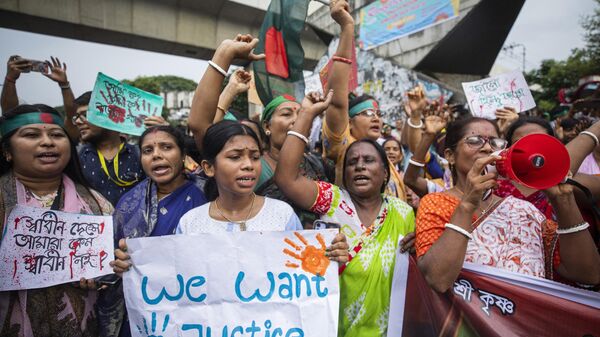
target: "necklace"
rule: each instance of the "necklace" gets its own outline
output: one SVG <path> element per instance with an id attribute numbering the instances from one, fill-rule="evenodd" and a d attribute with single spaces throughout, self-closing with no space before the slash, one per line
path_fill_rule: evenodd
<path id="1" fill-rule="evenodd" d="M 245 220 L 241 221 L 234 221 L 225 216 L 223 212 L 221 210 L 218 204 L 218 197 L 214 202 L 216 209 L 220 216 L 227 220 L 228 222 L 232 223 L 237 224 L 240 226 L 240 230 L 245 232 L 247 228 L 246 223 L 248 220 L 252 212 L 256 195 L 253 191 L 252 195 L 252 199 L 250 208 L 246 217 Z"/>
<path id="2" fill-rule="evenodd" d="M 495 203 L 492 198 L 488 204 L 487 207 L 483 208 L 481 207 L 481 203 L 479 207 L 481 209 L 480 216 L 485 214 Z M 461 196 L 465 195 L 464 194 L 464 192 L 456 186 L 453 187 L 460 193 Z"/>

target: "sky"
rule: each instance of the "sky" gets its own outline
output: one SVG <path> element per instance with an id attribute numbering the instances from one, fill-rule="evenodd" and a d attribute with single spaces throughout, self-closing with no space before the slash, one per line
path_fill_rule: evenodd
<path id="1" fill-rule="evenodd" d="M 132 79 L 139 76 L 162 75 L 174 75 L 198 81 L 206 69 L 207 63 L 201 60 L 62 38 L 0 28 L 0 62 L 6 62 L 11 55 L 19 55 L 26 58 L 38 60 L 50 59 L 50 55 L 57 56 L 67 64 L 67 71 L 72 88 L 76 96 L 88 90 L 92 90 L 97 72 L 101 71 L 116 79 Z M 559 60 L 567 58 L 573 48 L 584 46 L 583 31 L 580 24 L 582 16 L 593 12 L 596 2 L 592 0 L 527 0 L 507 39 L 506 44 L 514 43 L 524 45 L 526 49 L 526 71 L 537 67 L 543 59 L 553 58 Z M 62 105 L 62 98 L 57 84 L 37 73 L 22 74 L 17 83 L 18 94 L 24 103 L 43 103 L 53 106 Z M 500 52 L 495 69 L 520 69 L 522 66 L 521 47 L 513 49 L 513 55 L 509 52 Z M 6 75 L 6 66 L 1 66 L 0 71 L 0 79 Z"/>

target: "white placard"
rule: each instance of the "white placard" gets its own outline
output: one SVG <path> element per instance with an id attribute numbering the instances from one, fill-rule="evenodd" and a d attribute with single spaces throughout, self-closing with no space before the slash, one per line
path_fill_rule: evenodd
<path id="1" fill-rule="evenodd" d="M 0 291 L 41 288 L 79 280 L 83 277 L 88 279 L 113 273 L 109 263 L 114 257 L 114 246 L 112 217 L 68 213 L 18 205 L 12 210 L 5 223 L 0 248 Z"/>
<path id="2" fill-rule="evenodd" d="M 472 115 L 476 117 L 481 117 L 489 119 L 496 119 L 495 110 L 507 106 L 515 108 L 517 112 L 522 112 L 534 108 L 536 105 L 534 100 L 522 73 L 518 70 L 513 72 L 507 73 L 473 82 L 464 82 L 462 84 Z"/>
<path id="3" fill-rule="evenodd" d="M 338 264 L 327 259 L 324 254 L 325 248 L 333 239 L 338 230 L 323 231 L 249 232 L 152 237 L 127 240 L 128 249 L 133 265 L 132 269 L 124 274 L 124 290 L 132 336 L 160 335 L 165 336 L 281 336 L 285 337 L 316 336 L 337 336 L 339 301 Z"/>

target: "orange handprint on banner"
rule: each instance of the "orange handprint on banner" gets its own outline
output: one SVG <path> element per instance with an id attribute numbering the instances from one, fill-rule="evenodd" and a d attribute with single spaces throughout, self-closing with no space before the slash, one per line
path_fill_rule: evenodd
<path id="1" fill-rule="evenodd" d="M 295 252 L 287 248 L 282 251 L 287 255 L 293 257 L 301 262 L 301 266 L 304 271 L 317 275 L 324 276 L 330 262 L 325 254 L 326 250 L 326 246 L 323 237 L 319 232 L 316 236 L 316 238 L 320 245 L 320 248 L 310 245 L 304 236 L 298 232 L 294 232 L 294 235 L 301 241 L 304 246 L 304 248 L 287 237 L 283 240 L 297 252 Z M 286 264 L 287 267 L 296 268 L 300 267 L 299 265 L 288 261 Z"/>

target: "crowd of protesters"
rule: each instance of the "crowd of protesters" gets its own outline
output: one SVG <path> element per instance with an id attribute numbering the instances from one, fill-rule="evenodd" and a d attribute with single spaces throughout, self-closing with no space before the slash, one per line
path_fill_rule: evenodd
<path id="1" fill-rule="evenodd" d="M 86 117 L 91 91 L 75 98 L 68 81 L 66 65 L 54 57 L 48 64 L 50 71 L 44 75 L 58 84 L 64 103 L 65 115 L 44 104 L 18 105 L 17 84 L 20 75 L 31 67 L 31 62 L 18 56 L 10 58 L 1 97 L 0 220 L 17 204 L 76 213 L 114 216 L 115 247 L 114 279 L 83 279 L 78 283 L 31 290 L 0 292 L 0 336 L 128 336 L 129 331 L 121 277 L 131 266 L 125 238 L 240 231 L 280 231 L 310 229 L 315 219 L 338 224 L 340 232 L 327 248 L 327 256 L 340 264 L 340 301 L 339 336 L 383 336 L 376 319 L 389 307 L 392 277 L 383 262 L 390 250 L 416 255 L 419 268 L 432 289 L 445 293 L 453 284 L 466 260 L 536 277 L 550 279 L 595 291 L 600 283 L 600 144 L 600 124 L 593 116 L 573 117 L 561 116 L 552 121 L 506 107 L 498 110 L 495 121 L 473 117 L 454 106 L 428 101 L 421 86 L 405 94 L 405 119 L 384 125 L 377 100 L 367 95 L 348 94 L 355 24 L 345 0 L 331 5 L 331 15 L 341 30 L 326 94 L 311 93 L 299 100 L 289 96 L 278 96 L 266 105 L 259 121 L 233 119 L 227 111 L 234 98 L 249 89 L 250 74 L 243 70 L 234 71 L 227 86 L 221 91 L 227 70 L 235 60 L 256 61 L 265 58 L 252 52 L 258 40 L 246 34 L 221 42 L 197 87 L 188 121 L 189 132 L 172 126 L 159 116 L 145 119 L 146 130 L 137 140 L 89 123 Z M 541 192 L 487 171 L 486 167 L 500 159 L 496 153 L 530 134 L 547 134 L 563 141 L 571 159 L 569 176 L 576 186 L 562 182 Z M 360 317 L 347 315 L 346 309 L 362 297 Z M 360 259 L 370 259 L 366 268 Z"/>

